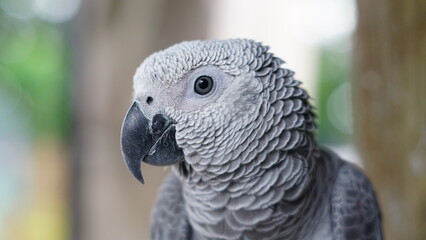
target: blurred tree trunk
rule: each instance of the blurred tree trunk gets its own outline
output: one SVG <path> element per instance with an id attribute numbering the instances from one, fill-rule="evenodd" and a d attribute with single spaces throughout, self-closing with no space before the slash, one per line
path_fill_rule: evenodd
<path id="1" fill-rule="evenodd" d="M 206 34 L 208 16 L 205 1 L 189 0 L 182 1 L 162 0 L 122 1 L 116 0 L 90 0 L 83 3 L 82 10 L 74 23 L 74 35 L 77 51 L 75 59 L 77 80 L 74 87 L 74 112 L 75 116 L 74 133 L 74 172 L 75 180 L 73 208 L 73 239 L 90 240 L 115 240 L 119 239 L 134 240 L 149 239 L 150 214 L 157 190 L 166 172 L 163 168 L 154 168 L 144 165 L 143 168 L 146 184 L 142 185 L 129 173 L 121 157 L 120 142 L 120 134 L 121 124 L 131 100 L 133 74 L 143 59 L 153 52 L 180 41 L 203 38 Z"/>
<path id="2" fill-rule="evenodd" d="M 353 85 L 358 145 L 368 173 L 377 190 L 384 219 L 384 225 L 387 239 L 426 239 L 426 26 L 426 2 L 422 0 L 410 0 L 404 1 L 382 0 L 373 1 L 358 0 L 359 19 L 356 37 L 355 60 L 355 79 Z"/>

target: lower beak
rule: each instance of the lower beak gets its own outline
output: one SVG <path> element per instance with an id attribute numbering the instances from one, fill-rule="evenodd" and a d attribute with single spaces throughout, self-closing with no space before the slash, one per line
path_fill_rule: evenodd
<path id="1" fill-rule="evenodd" d="M 121 133 L 121 147 L 124 160 L 128 168 L 135 178 L 137 178 L 142 184 L 144 182 L 141 170 L 141 162 L 145 162 L 152 165 L 162 166 L 175 164 L 184 160 L 183 150 L 177 146 L 175 135 L 175 126 L 172 120 L 161 114 L 154 115 L 153 120 L 149 120 L 140 109 L 135 101 L 129 109 L 123 123 Z"/>

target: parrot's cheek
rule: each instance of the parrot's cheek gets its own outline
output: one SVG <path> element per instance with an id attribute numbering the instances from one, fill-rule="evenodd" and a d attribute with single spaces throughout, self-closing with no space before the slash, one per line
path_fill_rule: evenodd
<path id="1" fill-rule="evenodd" d="M 128 111 L 123 123 L 121 133 L 121 145 L 123 158 L 129 170 L 140 182 L 144 182 L 140 166 L 142 161 L 152 165 L 163 166 L 175 164 L 184 160 L 184 155 L 182 149 L 178 147 L 175 137 L 175 127 L 172 121 L 168 118 L 160 114 L 154 115 L 153 120 L 148 119 L 139 108 L 135 101 Z"/>

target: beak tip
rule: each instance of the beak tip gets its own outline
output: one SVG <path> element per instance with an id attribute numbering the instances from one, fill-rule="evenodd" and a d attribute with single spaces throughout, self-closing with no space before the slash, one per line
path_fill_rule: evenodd
<path id="1" fill-rule="evenodd" d="M 126 164 L 128 168 L 128 169 L 137 180 L 143 184 L 144 184 L 144 181 L 142 173 L 140 163 L 142 162 L 136 162 L 132 161 L 128 158 L 124 158 L 126 159 Z"/>
<path id="2" fill-rule="evenodd" d="M 136 175 L 135 173 L 135 177 L 140 183 L 144 184 L 144 180 L 142 174 L 141 173 Z"/>

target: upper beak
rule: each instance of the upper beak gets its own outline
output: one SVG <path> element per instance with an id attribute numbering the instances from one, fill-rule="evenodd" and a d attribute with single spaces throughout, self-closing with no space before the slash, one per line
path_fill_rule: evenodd
<path id="1" fill-rule="evenodd" d="M 135 178 L 137 178 L 142 184 L 144 181 L 140 167 L 142 161 L 157 166 L 171 165 L 182 161 L 184 157 L 182 149 L 178 147 L 175 138 L 175 127 L 173 121 L 167 117 L 161 114 L 156 114 L 151 120 L 147 118 L 141 110 L 136 102 L 134 102 L 127 113 L 122 126 L 121 135 L 121 145 L 123 158 L 128 168 Z"/>

